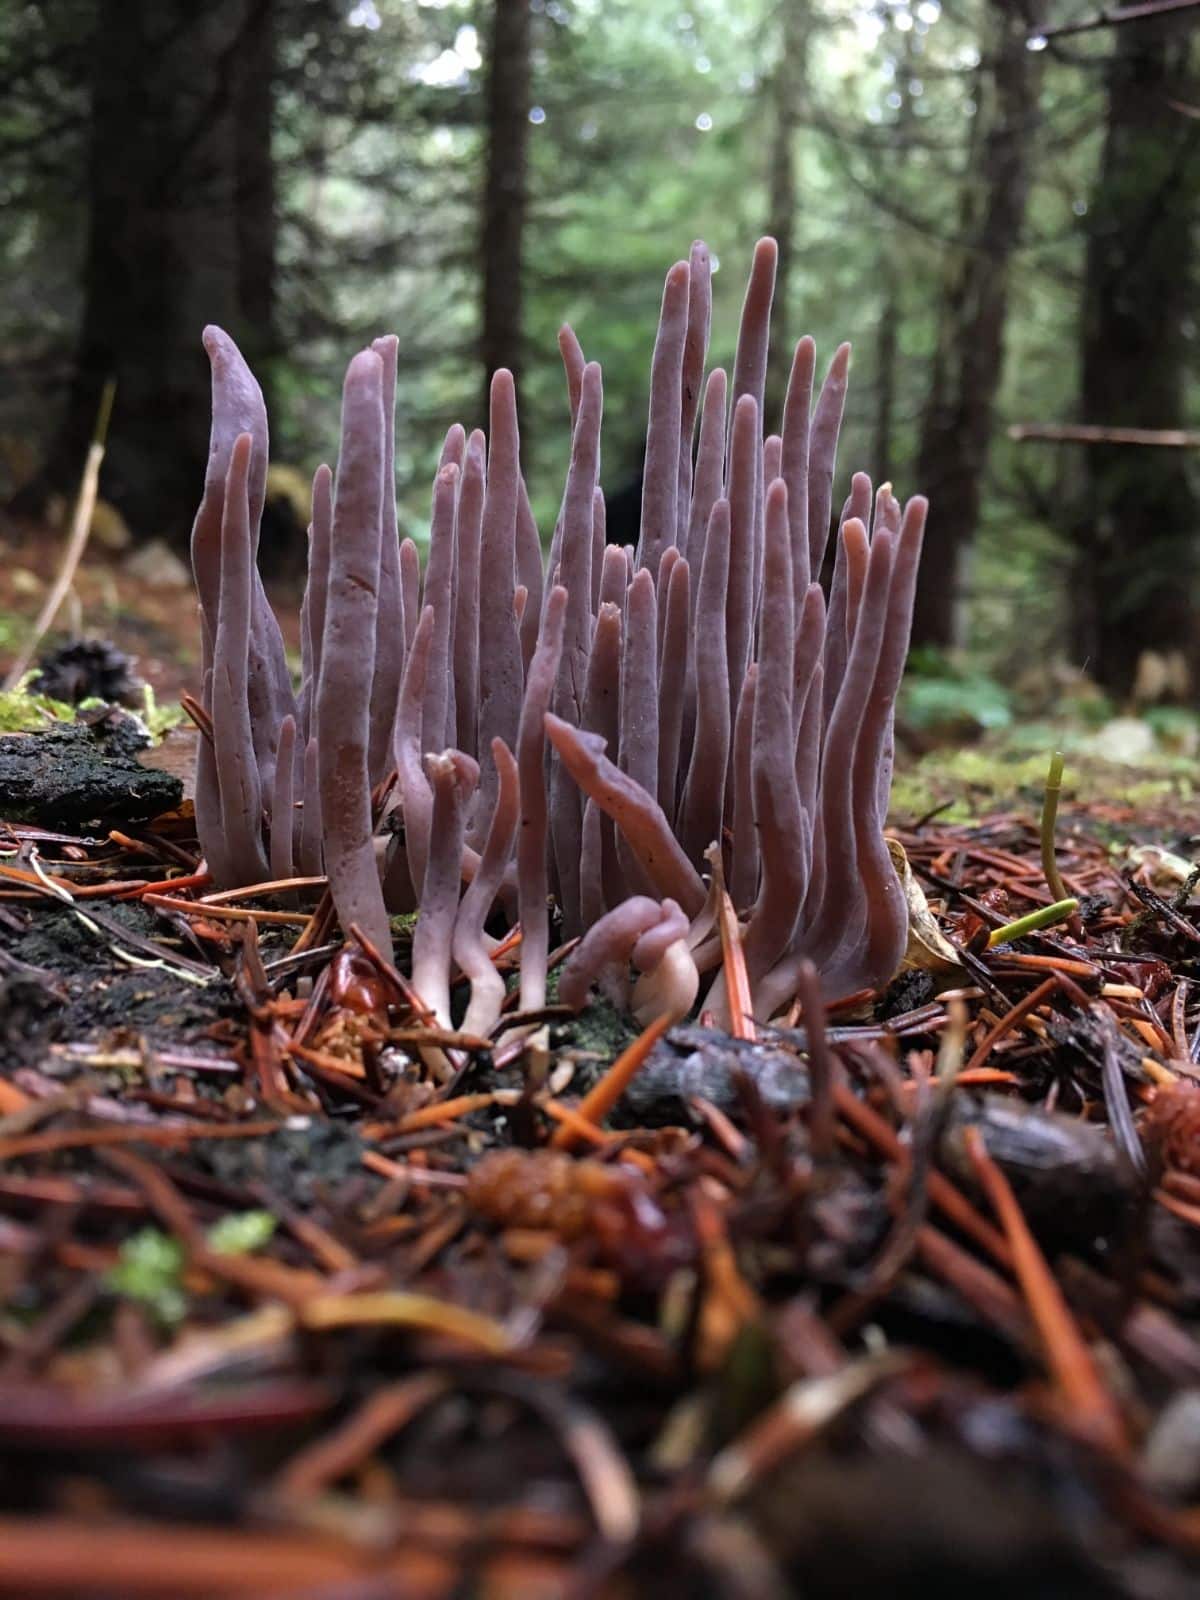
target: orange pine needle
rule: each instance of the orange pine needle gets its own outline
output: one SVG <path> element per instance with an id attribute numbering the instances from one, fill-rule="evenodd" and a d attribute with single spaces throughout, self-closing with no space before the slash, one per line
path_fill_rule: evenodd
<path id="1" fill-rule="evenodd" d="M 749 981 L 736 913 L 728 891 L 721 889 L 718 904 L 718 918 L 728 1001 L 731 1018 L 731 1033 L 733 1037 L 755 1042 L 757 1034 L 752 1015 L 752 1004 Z"/>
<path id="2" fill-rule="evenodd" d="M 331 1053 L 300 1044 L 294 1041 L 288 1041 L 287 1048 L 289 1053 L 326 1071 L 338 1073 L 359 1080 L 365 1079 L 367 1073 L 361 1062 L 336 1056 Z"/>
<path id="3" fill-rule="evenodd" d="M 597 1126 L 617 1103 L 657 1042 L 672 1024 L 671 1015 L 665 1014 L 655 1020 L 621 1053 L 605 1075 L 595 1084 L 578 1106 L 578 1116 Z M 563 1125 L 552 1136 L 551 1147 L 561 1149 L 572 1149 L 579 1135 L 573 1128 Z"/>
<path id="4" fill-rule="evenodd" d="M 934 1169 L 928 1172 L 926 1180 L 929 1198 L 938 1209 L 997 1262 L 1007 1268 L 1012 1266 L 1011 1252 L 1003 1235 L 987 1221 L 943 1173 Z M 895 1131 L 871 1106 L 857 1098 L 848 1084 L 835 1081 L 832 1092 L 839 1115 L 849 1126 L 889 1160 L 906 1169 L 912 1156 Z"/>
<path id="5" fill-rule="evenodd" d="M 144 893 L 141 897 L 146 903 L 161 909 L 169 910 L 192 916 L 203 914 L 208 920 L 254 922 L 268 924 L 306 925 L 310 919 L 304 914 L 279 911 L 255 910 L 229 905 L 219 905 L 204 901 L 194 902 L 159 894 Z"/>
<path id="6" fill-rule="evenodd" d="M 430 1104 L 415 1111 L 402 1118 L 395 1131 L 401 1135 L 444 1123 L 453 1122 L 472 1112 L 486 1108 L 500 1101 L 500 1095 L 492 1092 L 464 1095 Z"/>
<path id="7" fill-rule="evenodd" d="M 1064 973 L 1070 976 L 1085 978 L 1093 978 L 1100 975 L 1100 969 L 1091 963 L 1058 956 L 1049 956 L 1005 951 L 997 964 L 1009 969 L 1015 967 L 1031 971 L 1042 970 L 1053 973 Z"/>
<path id="8" fill-rule="evenodd" d="M 997 1042 L 1052 994 L 1058 986 L 1058 976 L 1052 976 L 1041 983 L 1000 1019 L 988 1032 L 974 1051 L 964 1070 L 971 1073 L 985 1064 L 987 1057 Z"/>
<path id="9" fill-rule="evenodd" d="M 1015 1272 L 1043 1345 L 1048 1365 L 1078 1427 L 1097 1445 L 1119 1455 L 1129 1448 L 1124 1423 L 1113 1399 L 1104 1385 L 1090 1349 L 1019 1206 L 1007 1178 L 988 1153 L 980 1129 L 971 1126 L 964 1133 L 966 1148 L 978 1179 L 1007 1238 Z"/>
<path id="10" fill-rule="evenodd" d="M 205 887 L 211 882 L 211 876 L 206 870 L 179 876 L 137 884 L 120 890 L 116 898 L 141 898 L 149 894 L 174 894 L 181 890 Z"/>
<path id="11" fill-rule="evenodd" d="M 31 1103 L 31 1098 L 14 1084 L 0 1077 L 0 1116 L 7 1117 L 24 1110 Z"/>
<path id="12" fill-rule="evenodd" d="M 257 884 L 229 890 L 220 891 L 201 897 L 205 905 L 230 904 L 242 900 L 266 896 L 277 893 L 285 893 L 306 889 L 325 889 L 328 881 L 325 876 L 300 876 L 291 878 L 268 880 Z"/>
<path id="13" fill-rule="evenodd" d="M 563 1128 L 573 1132 L 586 1142 L 599 1147 L 606 1146 L 614 1136 L 597 1127 L 577 1110 L 554 1099 L 548 1099 L 540 1103 L 540 1108 Z"/>

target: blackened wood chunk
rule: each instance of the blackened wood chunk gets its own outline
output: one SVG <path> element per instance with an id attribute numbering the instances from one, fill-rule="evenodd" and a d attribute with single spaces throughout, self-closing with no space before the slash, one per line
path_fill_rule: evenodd
<path id="1" fill-rule="evenodd" d="M 182 798 L 182 782 L 171 774 L 141 766 L 136 753 L 148 742 L 143 729 L 133 719 L 110 715 L 99 721 L 55 724 L 43 730 L 0 737 L 0 818 L 77 832 L 148 820 L 179 805 Z"/>

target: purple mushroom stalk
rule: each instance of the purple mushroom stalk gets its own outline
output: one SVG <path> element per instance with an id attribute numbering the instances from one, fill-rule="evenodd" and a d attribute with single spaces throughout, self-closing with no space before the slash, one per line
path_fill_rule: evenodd
<path id="1" fill-rule="evenodd" d="M 201 739 L 195 803 L 200 841 L 216 884 L 231 888 L 293 873 L 324 874 L 342 927 L 357 925 L 382 952 L 391 950 L 389 915 L 416 909 L 412 982 L 434 1017 L 449 1027 L 454 983 L 467 984 L 464 1026 L 481 1035 L 497 1028 L 505 992 L 490 951 L 520 921 L 520 1007 L 543 1008 L 552 945 L 578 939 L 560 975 L 560 1000 L 581 1009 L 594 986 L 644 1020 L 701 1006 L 730 1021 L 708 879 L 714 845 L 736 910 L 755 1018 L 767 1020 L 818 979 L 825 1000 L 886 985 L 901 963 L 907 936 L 906 904 L 883 835 L 890 785 L 895 700 L 905 662 L 926 507 L 856 473 L 841 515 L 828 590 L 822 588 L 850 347 L 839 346 L 814 400 L 815 345 L 806 336 L 795 347 L 779 431 L 764 435 L 763 406 L 777 247 L 764 238 L 755 250 L 731 374 L 705 371 L 711 312 L 710 254 L 701 242 L 667 272 L 653 361 L 638 545 L 607 544 L 599 476 L 603 377 L 568 327 L 560 337 L 572 424 L 571 456 L 546 570 L 522 472 L 514 381 L 506 370 L 493 378 L 488 433 L 449 429 L 434 485 L 427 559 L 397 533 L 393 429 L 397 341 L 385 337 L 354 357 L 346 376 L 336 477 L 323 465 L 314 477 L 298 689 L 255 563 L 269 443 L 262 392 L 230 338 L 212 327 L 203 336 L 214 376 L 210 458 L 191 545 L 203 640 L 203 702 L 213 734 Z"/>

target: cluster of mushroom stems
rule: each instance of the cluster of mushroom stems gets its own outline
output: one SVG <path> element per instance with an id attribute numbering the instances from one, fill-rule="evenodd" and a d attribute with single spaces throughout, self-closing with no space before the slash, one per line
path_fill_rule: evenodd
<path id="1" fill-rule="evenodd" d="M 322 465 L 314 477 L 298 688 L 256 562 L 268 459 L 267 417 L 260 389 L 230 337 L 213 327 L 203 335 L 214 375 L 211 452 L 191 550 L 202 621 L 204 722 L 196 784 L 196 822 L 209 871 L 221 887 L 324 874 L 340 921 L 390 952 L 390 914 L 414 911 L 411 983 L 438 1023 L 485 1035 L 497 1028 L 506 991 L 491 951 L 519 921 L 519 1015 L 545 1007 L 552 942 L 576 941 L 559 972 L 557 999 L 580 1009 L 595 985 L 642 1019 L 692 1010 L 706 982 L 704 1009 L 730 1023 L 716 915 L 724 892 L 734 905 L 754 1016 L 764 1021 L 789 1004 L 810 961 L 828 999 L 889 982 L 907 939 L 905 902 L 883 835 L 891 778 L 894 704 L 904 666 L 926 507 L 856 473 L 842 511 L 827 586 L 822 587 L 850 347 L 839 347 L 814 401 L 815 347 L 808 337 L 796 344 L 778 433 L 762 434 L 776 246 L 764 238 L 755 249 L 732 370 L 705 373 L 712 306 L 710 253 L 700 242 L 667 273 L 653 355 L 638 544 L 607 543 L 600 473 L 602 374 L 567 326 L 559 334 L 573 433 L 563 497 L 546 561 L 520 465 L 516 394 L 507 370 L 492 379 L 488 432 L 449 429 L 434 482 L 426 562 L 396 526 L 394 419 L 398 340 L 386 336 L 354 357 L 346 374 L 336 478 Z M 451 1017 L 451 991 L 460 976 L 469 986 L 464 1016 Z"/>

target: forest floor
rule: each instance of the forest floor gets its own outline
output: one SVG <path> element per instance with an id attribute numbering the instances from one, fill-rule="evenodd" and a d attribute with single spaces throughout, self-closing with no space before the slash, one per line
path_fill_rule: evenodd
<path id="1" fill-rule="evenodd" d="M 499 1042 L 438 1033 L 412 1003 L 401 927 L 396 964 L 336 937 L 320 883 L 219 895 L 201 876 L 187 798 L 128 782 L 94 827 L 57 813 L 0 822 L 0 1593 L 107 1600 L 129 1597 L 580 1597 L 671 1596 L 931 1596 L 965 1581 L 980 1595 L 1180 1597 L 1196 1593 L 1200 1530 L 1200 904 L 1191 874 L 1197 817 L 1179 770 L 1123 780 L 1085 765 L 1056 824 L 1058 867 L 1079 908 L 1068 923 L 1007 943 L 990 933 L 1051 900 L 1040 857 L 1037 786 L 930 758 L 905 774 L 899 840 L 912 871 L 912 961 L 884 994 L 847 996 L 812 1039 L 801 1016 L 733 1038 L 696 1024 L 644 1031 L 597 1003 L 581 1020 L 550 1008 L 548 1052 L 530 1066 Z M 179 636 L 183 591 L 136 621 L 149 650 Z M 169 695 L 191 666 L 175 654 L 146 673 Z M 186 770 L 191 745 L 179 734 L 165 767 Z M 86 739 L 121 742 L 104 718 Z"/>
<path id="2" fill-rule="evenodd" d="M 152 550 L 108 550 L 93 544 L 84 553 L 64 615 L 64 624 L 85 635 L 105 638 L 134 660 L 139 677 L 150 684 L 159 702 L 174 702 L 183 690 L 194 690 L 199 658 L 199 633 L 196 621 L 196 603 L 185 555 L 156 544 Z M 0 665 L 11 659 L 24 642 L 32 619 L 54 580 L 62 558 L 63 533 L 31 524 L 14 525 L 9 519 L 0 529 L 5 558 L 0 565 Z M 289 649 L 299 654 L 299 593 L 292 584 L 272 585 L 271 598 Z"/>

